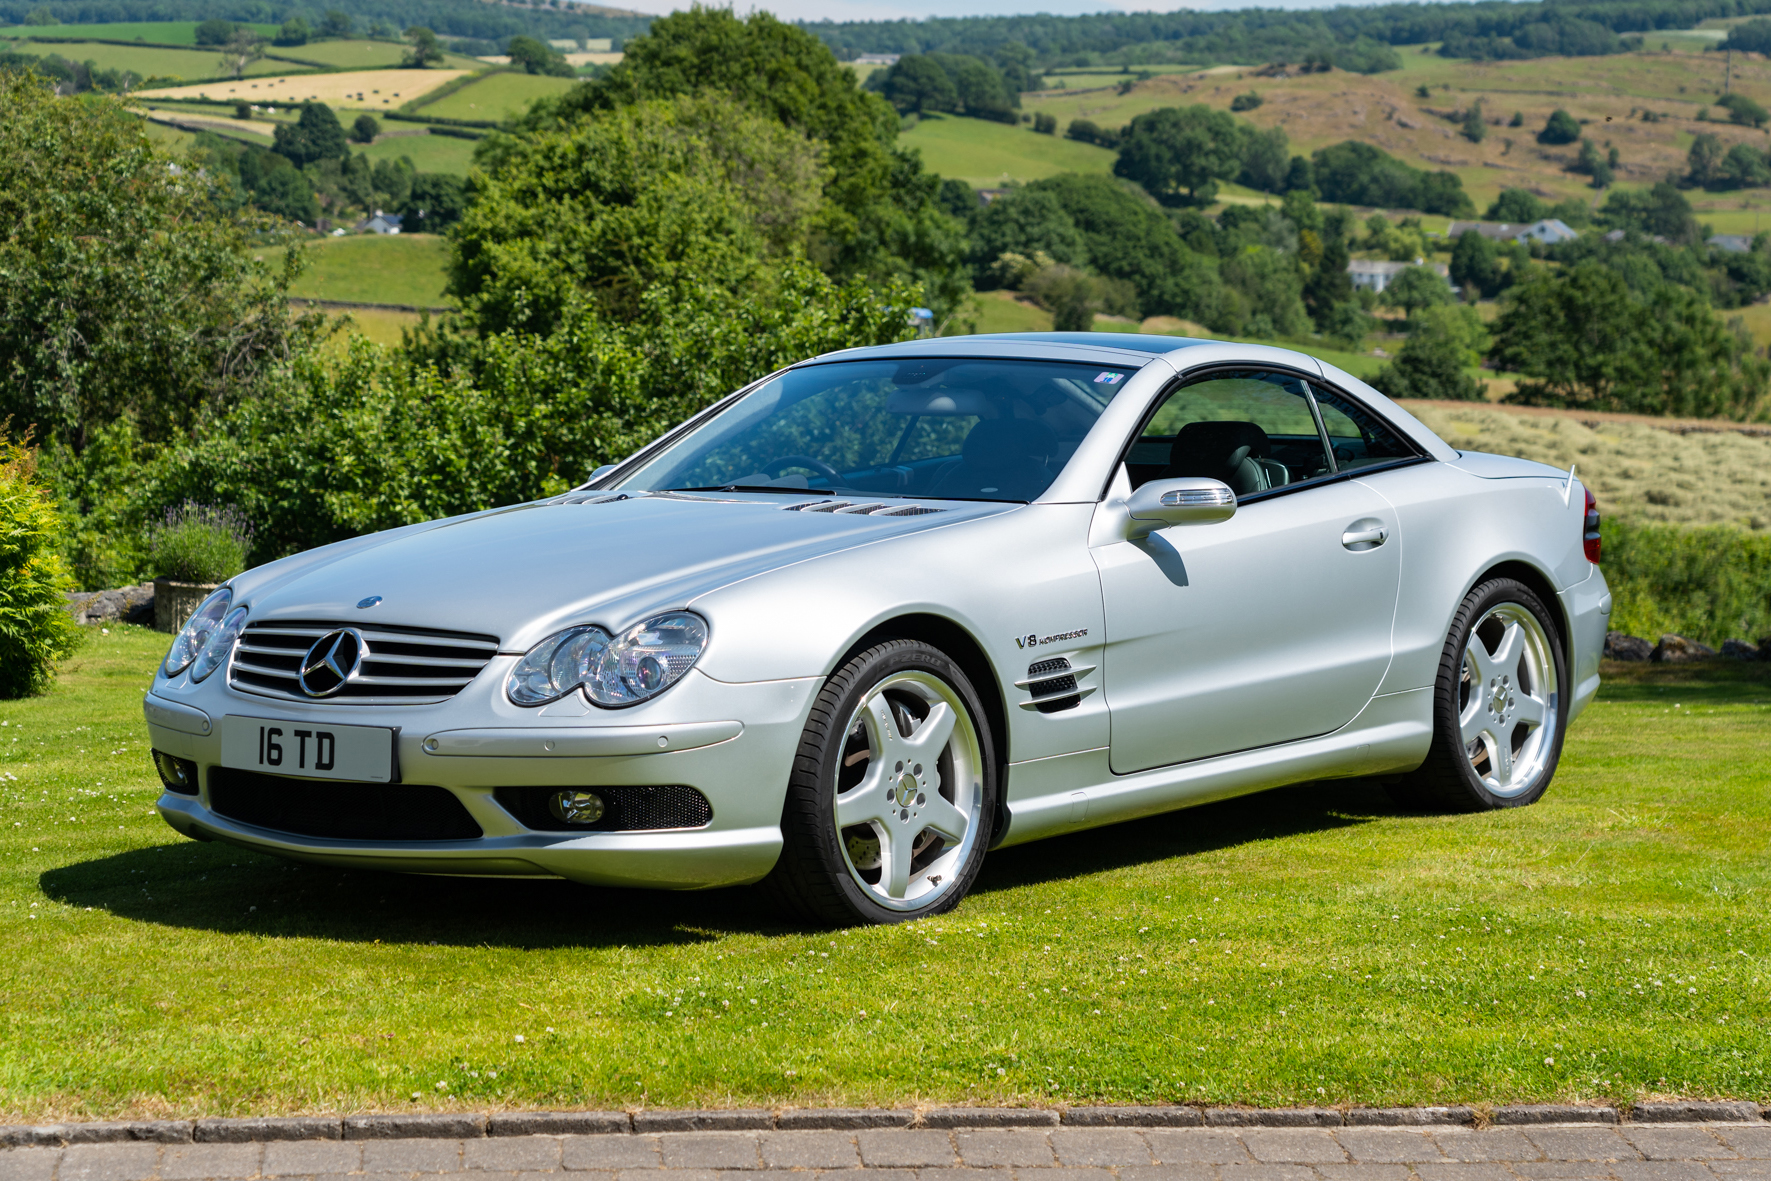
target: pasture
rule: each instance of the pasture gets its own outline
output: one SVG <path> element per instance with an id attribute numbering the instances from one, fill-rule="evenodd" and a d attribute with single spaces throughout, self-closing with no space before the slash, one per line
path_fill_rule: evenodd
<path id="1" fill-rule="evenodd" d="M 318 41 L 276 52 L 346 70 L 366 70 L 399 67 L 409 46 L 405 42 L 362 39 Z M 469 70 L 480 68 L 480 63 L 473 58 L 446 53 L 442 68 Z"/>
<path id="2" fill-rule="evenodd" d="M 291 297 L 298 298 L 435 307 L 444 305 L 445 267 L 448 255 L 445 239 L 431 234 L 363 235 L 317 239 L 302 247 L 309 264 L 290 290 Z M 280 262 L 280 250 L 269 250 L 260 255 L 273 263 Z"/>
<path id="3" fill-rule="evenodd" d="M 957 177 L 976 187 L 999 187 L 1009 181 L 1030 181 L 1064 172 L 1110 173 L 1116 154 L 1097 146 L 1033 132 L 1027 125 L 1018 126 L 953 116 L 927 116 L 900 135 L 900 144 L 920 150 L 926 168 L 944 177 Z"/>
<path id="4" fill-rule="evenodd" d="M 572 79 L 496 71 L 431 102 L 419 104 L 415 112 L 431 117 L 499 121 L 520 115 L 535 99 L 561 94 L 575 84 Z"/>
<path id="5" fill-rule="evenodd" d="M 371 145 L 352 145 L 353 153 L 367 156 L 371 160 L 409 158 L 418 171 L 446 173 L 465 177 L 472 162 L 475 141 L 458 137 L 434 135 L 426 133 L 388 135 L 388 131 L 406 131 L 413 125 L 389 122 L 383 124 L 383 136 Z"/>
<path id="6" fill-rule="evenodd" d="M 32 36 L 82 38 L 98 38 L 110 40 L 137 40 L 156 45 L 179 46 L 195 46 L 195 31 L 200 21 L 177 21 L 115 22 L 64 25 L 18 26 L 0 29 L 0 36 Z M 268 40 L 278 35 L 280 25 L 276 23 L 245 23 L 247 27 Z"/>
<path id="7" fill-rule="evenodd" d="M 211 48 L 203 49 L 148 45 L 136 46 L 86 42 L 41 42 L 21 40 L 1 43 L 16 52 L 42 57 L 53 53 L 75 62 L 91 62 L 100 69 L 129 70 L 141 79 L 154 78 L 172 79 L 216 77 L 230 72 L 218 52 Z M 289 71 L 289 64 L 260 59 L 247 64 L 245 72 L 250 77 Z"/>
<path id="8" fill-rule="evenodd" d="M 1298 1104 L 1491 1102 L 1694 1095 L 1771 1099 L 1771 935 L 1767 929 L 1771 665 L 1608 666 L 1600 700 L 1573 726 L 1556 784 L 1536 807 L 1476 816 L 1409 815 L 1366 780 L 1310 784 L 992 853 L 976 893 L 950 916 L 900 927 L 832 932 L 786 924 L 750 889 L 686 895 L 589 889 L 564 883 L 407 877 L 306 867 L 176 836 L 159 821 L 139 702 L 167 637 L 127 626 L 90 634 L 47 697 L 0 704 L 0 1039 L 0 1120 L 449 1108 L 1147 1102 Z"/>

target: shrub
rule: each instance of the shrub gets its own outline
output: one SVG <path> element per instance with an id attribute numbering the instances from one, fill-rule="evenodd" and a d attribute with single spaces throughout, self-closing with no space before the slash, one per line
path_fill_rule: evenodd
<path id="1" fill-rule="evenodd" d="M 1241 112 L 1255 109 L 1262 105 L 1264 100 L 1259 93 L 1253 91 L 1233 97 L 1230 104 L 1230 111 L 1235 112 Z"/>
<path id="2" fill-rule="evenodd" d="M 220 583 L 245 569 L 253 532 L 245 518 L 233 507 L 210 507 L 186 500 L 183 505 L 167 509 L 163 525 L 154 531 L 150 539 L 150 566 L 157 576 L 193 583 Z"/>
<path id="3" fill-rule="evenodd" d="M 370 114 L 361 114 L 353 123 L 351 134 L 351 138 L 358 143 L 367 144 L 372 143 L 380 133 L 380 123 Z"/>
<path id="4" fill-rule="evenodd" d="M 1729 93 L 1717 100 L 1716 105 L 1728 110 L 1732 122 L 1757 128 L 1762 127 L 1771 118 L 1771 114 L 1762 105 L 1743 94 Z"/>
<path id="5" fill-rule="evenodd" d="M 1549 117 L 1544 128 L 1537 136 L 1538 143 L 1546 145 L 1563 145 L 1576 142 L 1581 136 L 1579 123 L 1565 110 L 1558 107 Z"/>
<path id="6" fill-rule="evenodd" d="M 1039 134 L 1056 135 L 1057 121 L 1055 116 L 1044 112 L 1039 112 L 1032 115 L 1033 130 Z"/>
<path id="7" fill-rule="evenodd" d="M 1724 526 L 1697 528 L 1606 519 L 1603 524 L 1602 568 L 1614 597 L 1612 628 L 1651 639 L 1669 631 L 1716 646 L 1729 637 L 1752 639 L 1771 634 L 1771 538 Z"/>
<path id="8" fill-rule="evenodd" d="M 41 691 L 47 685 L 57 661 L 75 650 L 80 636 L 71 614 L 66 611 L 63 592 L 72 585 L 58 552 L 63 528 L 54 500 L 36 478 L 35 454 L 21 443 L 0 442 L 0 698 L 14 698 Z"/>

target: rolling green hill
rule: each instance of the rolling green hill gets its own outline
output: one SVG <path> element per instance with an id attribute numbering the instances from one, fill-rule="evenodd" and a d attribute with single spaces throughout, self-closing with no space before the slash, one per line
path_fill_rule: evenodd
<path id="1" fill-rule="evenodd" d="M 438 307 L 447 303 L 443 294 L 448 247 L 441 237 L 423 234 L 401 235 L 366 235 L 318 239 L 304 247 L 310 264 L 291 290 L 292 295 L 299 298 Z M 267 251 L 264 256 L 274 260 L 279 251 Z"/>
<path id="2" fill-rule="evenodd" d="M 427 116 L 473 120 L 503 120 L 519 114 L 535 99 L 561 93 L 575 84 L 571 79 L 516 73 L 493 73 L 433 102 L 421 104 L 417 112 Z"/>
<path id="3" fill-rule="evenodd" d="M 1010 180 L 1027 181 L 1066 172 L 1111 172 L 1115 154 L 1100 147 L 1033 132 L 1026 127 L 952 116 L 927 116 L 900 137 L 900 143 L 921 151 L 925 167 L 943 176 L 962 179 L 976 187 L 997 187 Z"/>
<path id="4" fill-rule="evenodd" d="M 0 36 L 34 36 L 128 40 L 140 40 L 149 44 L 180 46 L 194 46 L 197 20 L 179 21 L 154 21 L 32 26 L 16 26 L 0 29 Z M 280 25 L 264 23 L 247 23 L 247 27 L 268 39 L 277 35 Z"/>
<path id="5" fill-rule="evenodd" d="M 74 62 L 91 62 L 100 69 L 129 70 L 141 78 L 195 79 L 222 76 L 227 72 L 219 54 L 212 48 L 195 49 L 145 44 L 138 46 L 88 42 L 0 41 L 0 45 L 14 52 L 42 57 L 55 54 Z M 246 75 L 255 77 L 273 73 L 288 74 L 290 64 L 261 59 L 246 65 Z"/>

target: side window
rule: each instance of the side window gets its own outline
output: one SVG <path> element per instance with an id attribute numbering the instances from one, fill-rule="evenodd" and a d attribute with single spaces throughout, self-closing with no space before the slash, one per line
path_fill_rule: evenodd
<path id="1" fill-rule="evenodd" d="M 1129 452 L 1126 466 L 1133 487 L 1151 480 L 1195 476 L 1219 479 L 1242 497 L 1332 474 L 1303 380 L 1288 375 L 1258 370 L 1219 372 L 1173 391 L 1164 401 Z"/>
<path id="2" fill-rule="evenodd" d="M 1314 392 L 1338 469 L 1343 471 L 1414 456 L 1418 453 L 1388 425 L 1364 407 L 1332 391 L 1316 386 Z"/>

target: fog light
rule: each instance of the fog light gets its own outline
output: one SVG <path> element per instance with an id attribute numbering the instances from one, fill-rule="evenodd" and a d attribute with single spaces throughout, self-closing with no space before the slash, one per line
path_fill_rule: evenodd
<path id="1" fill-rule="evenodd" d="M 166 790 L 177 794 L 198 795 L 196 764 L 155 750 L 151 752 L 156 769 Z"/>
<path id="2" fill-rule="evenodd" d="M 549 799 L 549 810 L 555 818 L 567 823 L 590 824 L 600 821 L 605 811 L 605 803 L 599 795 L 585 791 L 568 790 L 556 793 Z"/>

